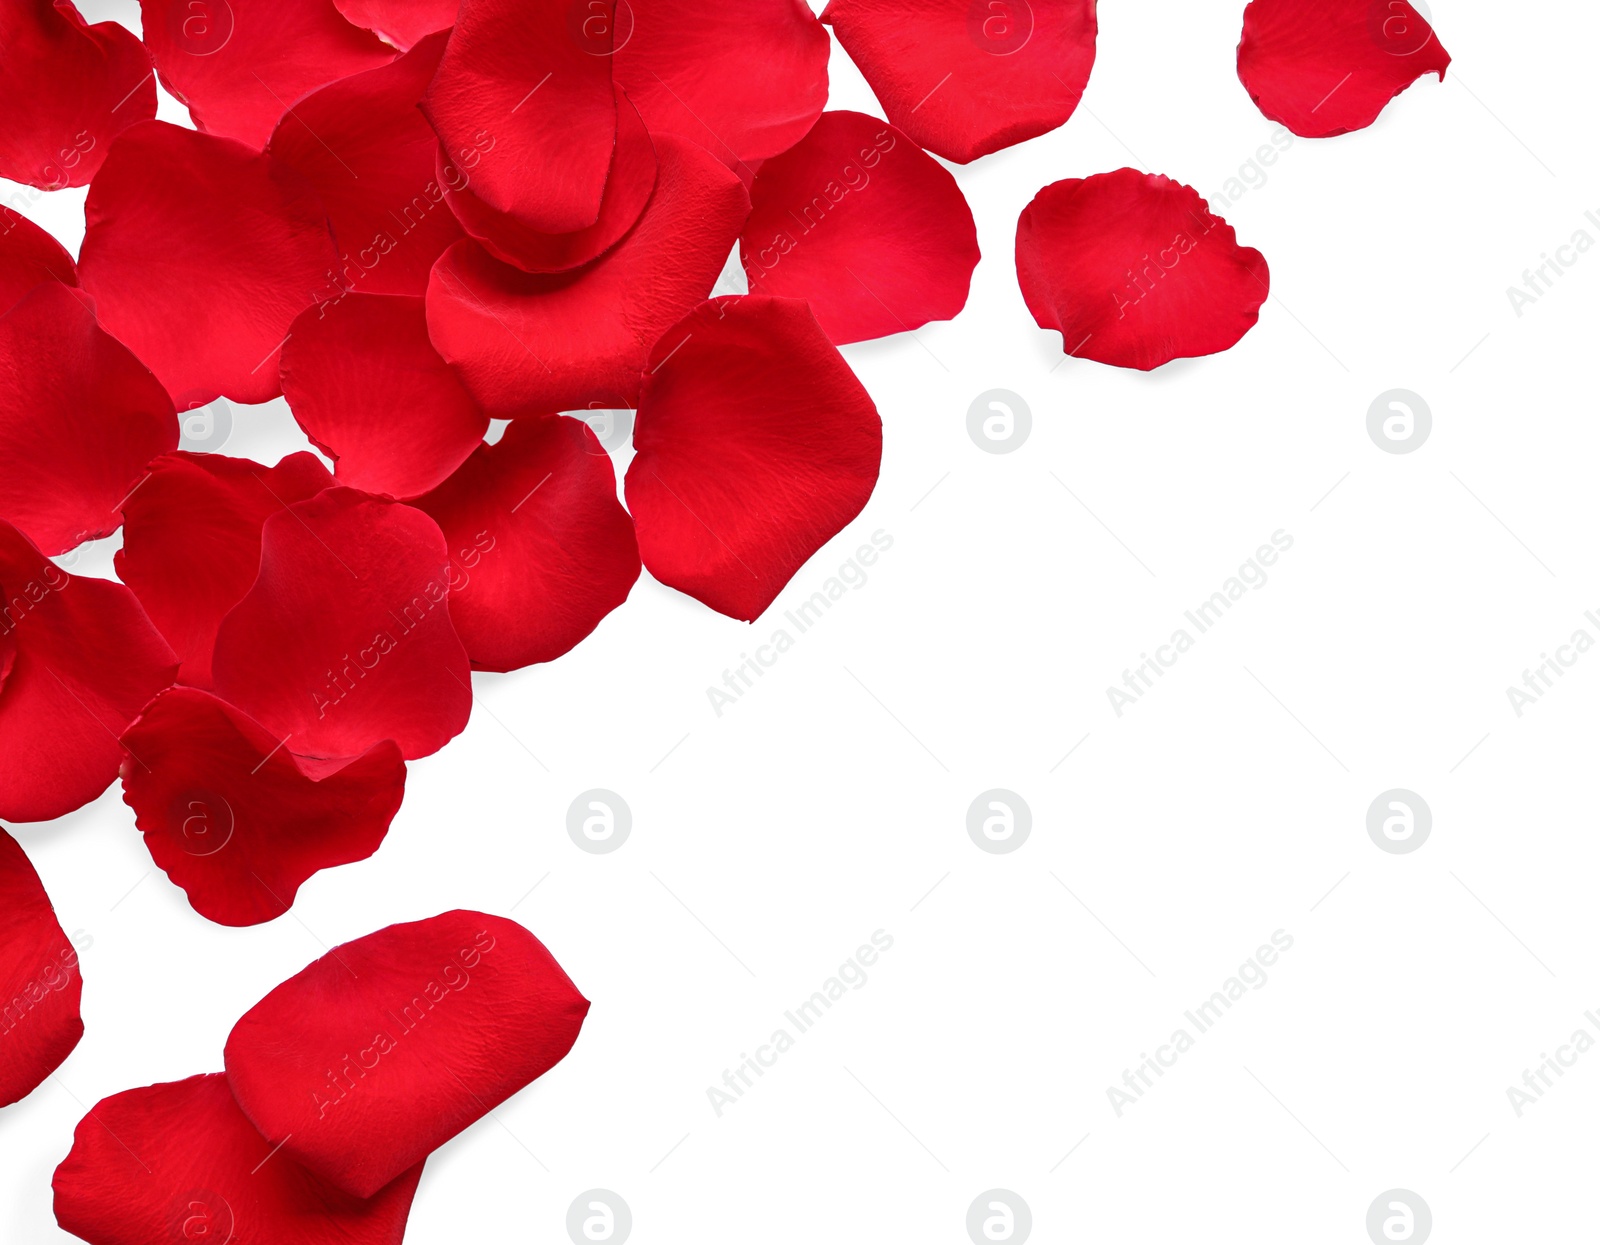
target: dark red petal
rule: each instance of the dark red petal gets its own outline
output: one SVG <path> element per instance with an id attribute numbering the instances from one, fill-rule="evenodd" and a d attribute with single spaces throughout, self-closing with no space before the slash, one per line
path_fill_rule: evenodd
<path id="1" fill-rule="evenodd" d="M 196 912 L 227 926 L 251 925 L 276 918 L 289 909 L 302 882 L 320 870 L 364 859 L 376 852 L 401 804 L 406 766 L 390 740 L 325 772 L 307 773 L 286 747 L 245 714 L 204 691 L 177 687 L 158 696 L 121 738 L 127 753 L 121 771 L 124 801 L 132 808 L 154 861 L 185 892 Z"/>
<path id="2" fill-rule="evenodd" d="M 454 22 L 459 0 L 333 0 L 348 22 L 372 31 L 385 41 L 401 49 L 410 49 L 429 34 L 448 30 Z"/>
<path id="3" fill-rule="evenodd" d="M 99 327 L 94 314 L 71 288 L 51 280 L 40 284 L 0 320 L 0 482 L 0 515 L 24 531 L 42 549 L 53 556 L 116 530 L 121 521 L 119 505 L 140 480 L 151 457 L 176 448 L 179 429 L 170 398 L 148 369 L 123 345 Z"/>
<path id="4" fill-rule="evenodd" d="M 495 210 L 517 216 L 528 227 L 550 233 L 571 233 L 596 223 L 618 132 L 610 56 L 592 54 L 573 30 L 571 0 L 463 0 L 440 68 L 421 105 L 452 162 L 465 161 L 475 151 L 483 157 L 470 171 L 476 195 Z M 615 0 L 597 0 L 609 11 Z"/>
<path id="5" fill-rule="evenodd" d="M 1386 105 L 1419 78 L 1435 72 L 1442 82 L 1451 59 L 1429 24 L 1407 0 L 1252 0 L 1245 10 L 1243 32 L 1238 51 L 1238 75 L 1261 112 L 1302 137 L 1328 137 L 1371 126 Z"/>
<path id="6" fill-rule="evenodd" d="M 282 385 L 292 412 L 307 436 L 335 461 L 338 482 L 370 492 L 408 498 L 442 482 L 479 444 L 490 422 L 430 343 L 422 297 L 351 294 L 337 303 L 309 309 L 296 321 L 282 355 Z"/>
<path id="7" fill-rule="evenodd" d="M 752 621 L 763 612 L 799 568 L 863 509 L 877 481 L 882 449 L 882 423 L 870 397 L 802 301 L 754 296 L 717 299 L 704 304 L 661 337 L 652 354 L 639 405 L 625 490 L 644 564 L 657 579 L 732 617 Z"/>
<path id="8" fill-rule="evenodd" d="M 256 582 L 220 624 L 214 650 L 213 679 L 216 692 L 252 716 L 294 752 L 311 757 L 354 757 L 389 738 L 409 760 L 432 753 L 465 728 L 471 705 L 470 662 L 449 618 L 448 601 L 452 572 L 444 538 L 435 522 L 420 511 L 345 488 L 332 488 L 269 518 L 262 529 L 261 570 Z"/>
<path id="9" fill-rule="evenodd" d="M 1025 301 L 1040 327 L 1060 332 L 1067 355 L 1147 371 L 1175 359 L 1212 354 L 1232 347 L 1255 323 L 1269 291 L 1269 268 L 1260 252 L 1237 244 L 1234 231 L 1193 189 L 1162 176 L 1128 169 L 1058 182 L 1041 190 L 1020 216 L 1016 246 L 1017 275 Z"/>
<path id="10" fill-rule="evenodd" d="M 495 211 L 470 191 L 471 172 L 458 164 L 446 163 L 443 148 L 439 148 L 438 179 L 450 189 L 449 205 L 466 230 L 497 258 L 530 272 L 560 272 L 586 264 L 617 243 L 642 215 L 656 184 L 658 164 L 654 145 L 636 109 L 619 89 L 617 93 L 618 139 L 598 221 L 589 228 L 568 234 L 550 234 L 531 229 L 514 216 Z"/>
<path id="11" fill-rule="evenodd" d="M 55 1216 L 62 1229 L 94 1245 L 147 1245 L 188 1242 L 251 1245 L 400 1245 L 421 1171 L 420 1162 L 368 1200 L 353 1197 L 274 1152 L 275 1141 L 262 1138 L 236 1104 L 221 1073 L 125 1091 L 100 1101 L 78 1125 L 70 1152 L 53 1178 Z"/>
<path id="12" fill-rule="evenodd" d="M 285 1155 L 358 1196 L 368 1196 L 559 1062 L 575 1042 L 589 1005 L 544 946 L 529 931 L 503 917 L 454 910 L 426 920 L 391 926 L 337 948 L 270 992 L 237 1023 L 225 1044 L 227 1074 L 236 1099 L 262 1134 L 284 1140 Z"/>
<path id="13" fill-rule="evenodd" d="M 71 286 L 78 285 L 76 266 L 70 254 L 48 233 L 10 208 L 0 205 L 0 315 L 6 314 L 31 288 L 44 281 L 52 281 Z"/>
<path id="14" fill-rule="evenodd" d="M 438 33 L 392 63 L 331 84 L 298 102 L 280 121 L 266 150 L 303 174 L 318 191 L 343 254 L 343 271 L 356 291 L 371 294 L 424 294 L 433 261 L 464 233 L 446 203 L 448 187 L 434 176 L 438 139 L 416 107 L 442 56 L 446 36 Z"/>
<path id="15" fill-rule="evenodd" d="M 88 184 L 99 169 L 114 138 L 125 129 L 156 114 L 156 84 L 150 54 L 132 33 L 114 21 L 87 26 L 70 0 L 9 0 L 0 9 L 0 97 L 5 103 L 0 130 L 0 177 L 50 190 Z"/>
<path id="16" fill-rule="evenodd" d="M 619 245 L 588 267 L 564 275 L 529 275 L 498 261 L 468 240 L 451 247 L 435 266 L 428 295 L 428 324 L 433 343 L 492 416 L 512 415 L 529 408 L 552 410 L 634 406 L 645 359 L 659 335 L 711 291 L 750 208 L 740 179 L 703 149 L 669 136 L 658 139 L 659 176 L 652 199 L 639 223 Z"/>
<path id="17" fill-rule="evenodd" d="M 0 631 L 13 636 L 15 661 L 0 693 L 0 820 L 40 821 L 62 816 L 100 795 L 116 775 L 121 753 L 117 738 L 152 696 L 172 683 L 177 660 L 126 586 L 96 579 L 74 578 L 48 560 L 16 529 L 0 520 Z"/>
<path id="18" fill-rule="evenodd" d="M 131 129 L 120 139 L 91 188 L 85 206 L 87 226 L 79 264 L 82 286 L 94 299 L 102 324 L 140 357 L 187 410 L 222 395 L 246 403 L 262 403 L 278 395 L 278 352 L 293 320 L 306 307 L 339 293 L 339 259 L 319 197 L 307 181 L 290 167 L 232 141 L 153 121 Z"/>
<path id="19" fill-rule="evenodd" d="M 1076 109 L 1094 64 L 1097 30 L 1095 0 L 832 0 L 821 18 L 833 26 L 842 46 L 861 70 L 892 123 L 925 148 L 960 164 L 1061 127 Z"/>
<path id="20" fill-rule="evenodd" d="M 163 85 L 189 110 L 196 127 L 205 132 L 237 139 L 255 148 L 263 147 L 280 117 L 302 97 L 331 82 L 382 65 L 394 57 L 395 49 L 344 19 L 329 0 L 140 0 L 145 43 L 154 54 Z"/>
<path id="21" fill-rule="evenodd" d="M 80 1007 L 82 980 L 77 954 L 65 936 L 42 884 L 21 846 L 0 828 L 0 966 L 0 1052 L 0 1108 L 26 1097 L 69 1056 L 83 1034 Z"/>
<path id="22" fill-rule="evenodd" d="M 671 134 L 702 145 L 730 166 L 775 155 L 798 143 L 820 115 L 827 102 L 829 38 L 804 0 L 742 0 L 736 4 L 697 5 L 640 1 L 619 6 L 614 71 L 618 82 L 630 93 L 654 135 Z"/>
<path id="23" fill-rule="evenodd" d="M 444 532 L 462 582 L 452 587 L 450 614 L 476 669 L 503 672 L 554 659 L 570 650 L 626 599 L 641 570 L 631 519 L 618 502 L 612 460 L 588 426 L 574 419 L 552 417 L 513 421 L 496 444 L 483 444 L 449 480 L 413 503 L 434 517 Z"/>
<path id="24" fill-rule="evenodd" d="M 290 455 L 274 467 L 219 455 L 181 452 L 153 460 L 148 477 L 124 503 L 124 544 L 115 557 L 116 574 L 129 586 L 181 660 L 179 680 L 195 687 L 211 686 L 212 651 L 219 622 L 254 584 L 260 565 L 262 524 L 270 517 L 334 484 L 334 479 L 309 451 Z"/>
<path id="25" fill-rule="evenodd" d="M 807 136 L 790 151 L 766 161 L 754 181 L 751 215 L 741 238 L 741 254 L 751 293 L 805 299 L 833 343 L 844 344 L 911 330 L 933 320 L 952 319 L 966 304 L 972 273 L 980 257 L 973 215 L 952 175 L 887 122 L 857 112 L 826 112 Z"/>

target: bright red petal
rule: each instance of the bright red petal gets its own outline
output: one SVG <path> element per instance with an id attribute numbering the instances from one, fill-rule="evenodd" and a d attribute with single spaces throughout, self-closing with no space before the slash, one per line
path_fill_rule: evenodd
<path id="1" fill-rule="evenodd" d="M 972 273 L 980 257 L 973 215 L 953 176 L 900 132 L 882 120 L 854 112 L 826 112 L 798 146 L 765 162 L 754 182 L 751 214 L 741 239 L 741 255 L 752 293 L 807 300 L 829 339 L 841 345 L 914 329 L 930 321 L 953 318 L 966 304 Z"/>
<path id="2" fill-rule="evenodd" d="M 42 884 L 21 846 L 0 828 L 0 922 L 0 1044 L 0 1108 L 26 1097 L 68 1057 L 85 1031 L 79 1014 L 82 982 L 77 953 L 66 938 Z"/>
<path id="3" fill-rule="evenodd" d="M 305 434 L 336 462 L 338 482 L 374 493 L 410 498 L 440 483 L 476 449 L 488 427 L 488 419 L 430 343 L 422 297 L 351 294 L 339 303 L 309 309 L 296 321 L 283 353 L 282 385 L 292 411 Z"/>
<path id="4" fill-rule="evenodd" d="M 1260 252 L 1237 244 L 1234 231 L 1193 189 L 1162 176 L 1125 168 L 1115 172 L 1061 181 L 1042 189 L 1020 216 L 1016 246 L 1017 274 L 1026 303 L 1041 328 L 1060 332 L 1067 355 L 1147 371 L 1175 359 L 1212 354 L 1232 347 L 1255 323 L 1269 291 L 1269 268 Z"/>
<path id="5" fill-rule="evenodd" d="M 127 348 L 100 328 L 93 312 L 70 286 L 46 280 L 0 319 L 0 463 L 0 515 L 24 531 L 40 548 L 54 555 L 115 531 L 121 521 L 119 505 L 140 481 L 150 458 L 177 447 L 178 425 L 169 396 L 150 372 Z"/>
<path id="6" fill-rule="evenodd" d="M 401 49 L 409 49 L 431 33 L 447 31 L 454 23 L 459 0 L 333 0 L 348 22 L 372 31 L 385 41 Z"/>
<path id="7" fill-rule="evenodd" d="M 422 1168 L 419 1163 L 368 1200 L 353 1197 L 274 1152 L 275 1143 L 261 1136 L 235 1103 L 224 1075 L 218 1073 L 121 1092 L 99 1102 L 77 1126 L 71 1151 L 54 1173 L 56 1222 L 66 1231 L 93 1245 L 154 1245 L 159 1242 L 212 1242 L 222 1245 L 400 1245 Z"/>
<path id="8" fill-rule="evenodd" d="M 420 922 L 395 925 L 336 948 L 272 991 L 240 1020 L 225 1043 L 228 1080 L 241 1107 L 264 1135 L 284 1139 L 285 1155 L 351 1192 L 367 1197 L 559 1062 L 575 1042 L 589 1005 L 544 946 L 529 931 L 503 917 L 454 910 Z"/>
<path id="9" fill-rule="evenodd" d="M 44 281 L 53 281 L 70 286 L 78 285 L 76 266 L 70 254 L 47 232 L 10 208 L 0 205 L 0 315 L 5 315 L 31 288 Z"/>
<path id="10" fill-rule="evenodd" d="M 830 0 L 821 20 L 832 24 L 842 46 L 861 70 L 892 123 L 926 149 L 962 164 L 1064 125 L 1079 103 L 1095 58 L 1097 27 L 1095 0 Z"/>
<path id="11" fill-rule="evenodd" d="M 634 406 L 645 361 L 657 337 L 711 291 L 750 208 L 741 181 L 705 150 L 669 136 L 658 139 L 659 176 L 653 198 L 640 221 L 619 245 L 588 267 L 567 275 L 530 275 L 499 262 L 469 240 L 450 248 L 435 267 L 428 295 L 428 324 L 433 343 L 492 416 L 513 415 L 530 407 L 549 411 Z"/>
<path id="12" fill-rule="evenodd" d="M 408 760 L 433 753 L 464 728 L 471 708 L 470 663 L 450 620 L 448 604 L 452 571 L 444 538 L 435 522 L 420 511 L 345 488 L 333 488 L 268 519 L 262 530 L 261 570 L 256 582 L 220 624 L 214 649 L 213 678 L 216 693 L 250 714 L 288 748 L 306 757 L 356 757 L 383 740 L 393 739 Z"/>
<path id="13" fill-rule="evenodd" d="M 635 521 L 643 563 L 657 579 L 732 617 L 752 621 L 763 612 L 799 568 L 861 511 L 877 483 L 883 434 L 875 404 L 802 301 L 752 296 L 718 299 L 704 304 L 663 335 L 653 351 L 639 404 L 625 495 Z"/>

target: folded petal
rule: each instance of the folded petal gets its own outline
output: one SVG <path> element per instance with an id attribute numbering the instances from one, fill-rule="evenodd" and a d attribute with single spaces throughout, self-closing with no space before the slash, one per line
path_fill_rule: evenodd
<path id="1" fill-rule="evenodd" d="M 50 280 L 38 285 L 0 319 L 0 463 L 0 515 L 24 531 L 38 546 L 53 556 L 115 531 L 121 521 L 119 505 L 140 480 L 151 457 L 176 448 L 179 427 L 169 396 L 149 370 L 122 344 L 99 327 L 94 313 L 70 286 Z"/>
<path id="2" fill-rule="evenodd" d="M 470 664 L 448 614 L 451 572 L 445 540 L 435 521 L 416 509 L 345 488 L 331 488 L 268 518 L 262 530 L 260 576 L 219 627 L 213 657 L 213 688 L 301 756 L 323 758 L 356 757 L 384 740 L 393 739 L 408 760 L 433 753 L 465 727 L 471 705 Z"/>
<path id="3" fill-rule="evenodd" d="M 402 49 L 409 49 L 431 33 L 449 30 L 454 22 L 459 0 L 335 0 L 338 9 L 349 22 L 374 32 L 386 42 Z"/>
<path id="4" fill-rule="evenodd" d="M 802 565 L 861 511 L 874 489 L 881 460 L 882 426 L 873 401 L 802 301 L 750 296 L 717 299 L 704 304 L 662 336 L 651 357 L 640 399 L 634 434 L 635 454 L 624 485 L 644 565 L 657 579 L 732 617 L 754 621 Z"/>
<path id="5" fill-rule="evenodd" d="M 52 281 L 71 286 L 78 285 L 76 266 L 70 254 L 47 232 L 10 208 L 0 205 L 0 315 L 4 315 L 28 292 L 43 281 Z"/>
<path id="6" fill-rule="evenodd" d="M 84 1033 L 80 1009 L 82 982 L 78 956 L 61 927 L 41 881 L 20 845 L 0 828 L 0 913 L 6 914 L 0 924 L 0 1052 L 0 1108 L 26 1097 L 68 1057 Z"/>
<path id="7" fill-rule="evenodd" d="M 864 75 L 892 123 L 926 149 L 962 164 L 1064 125 L 1079 103 L 1095 58 L 1097 29 L 1096 0 L 843 0 L 830 0 L 821 21 L 832 24 L 842 46 Z"/>
<path id="8" fill-rule="evenodd" d="M 415 923 L 394 925 L 341 946 L 270 992 L 236 1024 L 225 1045 L 225 1064 L 235 1098 L 260 1132 L 283 1141 L 285 1155 L 357 1196 L 369 1196 L 560 1061 L 575 1042 L 589 1005 L 544 946 L 522 926 L 500 917 L 457 910 Z"/>
<path id="9" fill-rule="evenodd" d="M 953 318 L 966 304 L 972 273 L 980 257 L 973 215 L 953 176 L 900 132 L 882 120 L 854 112 L 827 112 L 794 148 L 763 163 L 752 187 L 752 211 L 741 238 L 741 255 L 752 293 L 806 300 L 832 342 L 843 344 L 915 329 L 929 321 Z"/>
<path id="10" fill-rule="evenodd" d="M 1041 190 L 1020 216 L 1016 246 L 1017 275 L 1026 303 L 1040 327 L 1061 332 L 1067 355 L 1147 371 L 1175 359 L 1212 354 L 1232 347 L 1255 323 L 1269 291 L 1269 268 L 1260 252 L 1237 244 L 1234 230 L 1191 188 L 1162 176 L 1127 169 L 1057 182 Z"/>
<path id="11" fill-rule="evenodd" d="M 655 142 L 660 167 L 655 191 L 640 221 L 619 245 L 585 268 L 566 274 L 532 275 L 499 262 L 472 241 L 457 243 L 435 265 L 428 294 L 428 324 L 433 343 L 492 416 L 507 416 L 531 408 L 550 411 L 635 405 L 644 363 L 658 336 L 710 293 L 749 211 L 749 199 L 739 178 L 703 149 L 667 135 Z"/>

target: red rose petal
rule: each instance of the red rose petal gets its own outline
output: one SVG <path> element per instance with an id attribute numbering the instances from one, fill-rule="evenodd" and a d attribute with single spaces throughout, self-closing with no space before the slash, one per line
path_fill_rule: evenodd
<path id="1" fill-rule="evenodd" d="M 0 176 L 47 190 L 90 183 L 116 136 L 132 125 L 156 115 L 156 86 L 150 54 L 132 33 L 114 21 L 87 25 L 70 0 L 9 0 L 0 7 L 0 99 L 4 99 L 4 122 L 0 126 Z"/>
<path id="2" fill-rule="evenodd" d="M 854 112 L 827 112 L 796 147 L 765 162 L 754 182 L 751 215 L 741 238 L 741 255 L 752 293 L 806 299 L 830 340 L 840 344 L 884 336 L 955 316 L 966 303 L 972 273 L 980 257 L 973 216 L 953 176 L 901 133 L 882 120 Z"/>
<path id="3" fill-rule="evenodd" d="M 496 444 L 483 444 L 449 480 L 413 503 L 436 519 L 445 534 L 461 578 L 452 587 L 450 614 L 476 669 L 503 672 L 554 659 L 570 650 L 626 599 L 641 570 L 631 519 L 619 503 L 611 459 L 592 431 L 578 420 L 552 417 L 513 421 Z"/>
<path id="4" fill-rule="evenodd" d="M 81 1039 L 84 1030 L 80 1015 L 82 981 L 77 954 L 65 936 L 42 884 L 21 846 L 0 828 L 0 913 L 6 914 L 0 925 L 0 1050 L 0 1108 L 15 1103 L 32 1092 L 65 1060 Z"/>
<path id="5" fill-rule="evenodd" d="M 70 254 L 47 232 L 10 208 L 0 205 L 0 315 L 5 315 L 31 288 L 44 281 L 54 281 L 71 287 L 78 284 L 76 265 Z"/>
<path id="6" fill-rule="evenodd" d="M 1243 32 L 1238 51 L 1238 75 L 1261 112 L 1302 137 L 1328 137 L 1371 126 L 1386 105 L 1419 78 L 1435 72 L 1442 82 L 1451 59 L 1428 23 L 1407 0 L 1252 0 L 1245 10 Z"/>
<path id="7" fill-rule="evenodd" d="M 225 1075 L 211 1074 L 122 1092 L 100 1101 L 78 1125 L 70 1152 L 53 1177 L 55 1216 L 60 1227 L 92 1245 L 143 1245 L 196 1241 L 241 1245 L 400 1245 L 421 1171 L 420 1163 L 366 1201 L 349 1195 L 273 1151 L 275 1143 L 261 1136 L 234 1102 Z"/>
<path id="8" fill-rule="evenodd" d="M 79 264 L 82 286 L 94 299 L 102 324 L 141 358 L 187 409 L 223 395 L 244 403 L 261 403 L 279 395 L 277 354 L 293 320 L 306 307 L 337 294 L 339 259 L 319 197 L 309 183 L 290 167 L 234 142 L 156 121 L 133 128 L 122 137 L 91 188 L 85 205 L 87 226 Z"/>
<path id="9" fill-rule="evenodd" d="M 341 14 L 351 23 L 372 31 L 385 41 L 401 49 L 410 49 L 430 33 L 447 31 L 454 23 L 459 0 L 334 0 Z"/>
<path id="10" fill-rule="evenodd" d="M 334 484 L 334 479 L 309 451 L 290 455 L 274 467 L 219 455 L 180 452 L 153 460 L 148 477 L 124 503 L 124 544 L 115 557 L 116 574 L 132 590 L 181 661 L 178 679 L 195 687 L 211 686 L 212 650 L 220 621 L 254 584 L 260 565 L 262 524 L 270 517 Z"/>
<path id="11" fill-rule="evenodd" d="M 401 803 L 406 771 L 397 747 L 387 740 L 360 757 L 307 771 L 279 741 L 241 711 L 203 691 L 177 687 L 158 696 L 121 738 L 128 755 L 121 768 L 124 801 L 132 808 L 154 861 L 185 893 L 197 913 L 222 925 L 243 926 L 273 920 L 289 909 L 302 882 L 320 870 L 364 859 L 375 853 Z"/>
<path id="12" fill-rule="evenodd" d="M 454 910 L 426 920 L 392 926 L 337 948 L 270 992 L 237 1023 L 225 1044 L 227 1074 L 236 1099 L 262 1134 L 284 1140 L 285 1155 L 359 1196 L 368 1196 L 559 1062 L 575 1042 L 589 1005 L 543 945 L 528 930 L 502 917 Z"/>
<path id="13" fill-rule="evenodd" d="M 346 22 L 329 0 L 140 0 L 145 42 L 153 54 L 164 86 L 188 108 L 196 127 L 207 133 L 233 138 L 260 150 L 283 114 L 302 97 L 331 82 L 391 61 L 396 51 L 369 32 Z"/>
<path id="14" fill-rule="evenodd" d="M 805 135 L 827 104 L 830 40 L 804 0 L 742 0 L 738 4 L 696 5 L 640 1 L 630 6 L 619 4 L 614 73 L 634 100 L 654 135 L 672 134 L 705 147 L 730 166 L 771 156 L 789 149 Z"/>
<path id="15" fill-rule="evenodd" d="M 716 299 L 701 306 L 663 336 L 654 349 L 641 394 L 625 490 L 644 564 L 657 579 L 732 617 L 754 621 L 802 565 L 861 511 L 875 488 L 881 457 L 883 428 L 872 399 L 820 328 L 804 301 L 751 296 Z"/>
<path id="16" fill-rule="evenodd" d="M 335 462 L 338 482 L 371 492 L 409 498 L 439 484 L 476 449 L 490 422 L 430 343 L 422 297 L 351 294 L 338 303 L 309 309 L 296 321 L 283 353 L 282 385 L 292 411 L 305 434 Z"/>
<path id="17" fill-rule="evenodd" d="M 830 0 L 821 21 L 832 24 L 842 46 L 861 70 L 892 123 L 926 149 L 962 164 L 1064 125 L 1079 103 L 1095 58 L 1097 27 L 1095 0 Z"/>
<path id="18" fill-rule="evenodd" d="M 431 754 L 464 728 L 471 706 L 470 664 L 448 614 L 449 570 L 446 543 L 435 522 L 420 511 L 345 488 L 332 488 L 269 518 L 262 529 L 261 571 L 255 583 L 221 623 L 214 648 L 213 679 L 216 693 L 245 711 L 299 755 L 314 757 L 354 757 L 386 739 L 393 739 L 408 760 Z"/>
<path id="19" fill-rule="evenodd" d="M 1212 354 L 1232 347 L 1254 325 L 1269 291 L 1269 271 L 1261 252 L 1237 244 L 1234 231 L 1193 189 L 1162 176 L 1125 168 L 1114 172 L 1058 182 L 1041 190 L 1020 216 L 1016 246 L 1017 275 L 1026 303 L 1040 327 L 1061 332 L 1066 354 L 1122 367 L 1150 370 L 1174 359 Z"/>
<path id="20" fill-rule="evenodd" d="M 170 398 L 148 369 L 123 345 L 99 327 L 93 312 L 69 286 L 46 280 L 0 319 L 0 459 L 7 467 L 0 475 L 0 515 L 24 531 L 40 548 L 54 555 L 115 531 L 121 521 L 119 505 L 140 480 L 151 457 L 176 448 L 179 429 Z"/>
<path id="21" fill-rule="evenodd" d="M 550 411 L 635 405 L 644 361 L 658 336 L 711 291 L 749 210 L 749 199 L 740 180 L 705 150 L 667 135 L 656 142 L 659 170 L 655 192 L 641 220 L 620 244 L 591 265 L 568 275 L 531 275 L 499 262 L 468 240 L 451 247 L 435 266 L 428 296 L 428 324 L 433 343 L 491 415 L 511 415 L 530 407 Z"/>
<path id="22" fill-rule="evenodd" d="M 45 821 L 71 812 L 101 794 L 116 775 L 121 753 L 116 738 L 154 694 L 172 683 L 177 660 L 126 587 L 106 581 L 72 577 L 49 561 L 13 526 L 0 521 L 0 630 L 14 639 L 14 664 L 0 691 L 0 818 L 18 821 Z"/>

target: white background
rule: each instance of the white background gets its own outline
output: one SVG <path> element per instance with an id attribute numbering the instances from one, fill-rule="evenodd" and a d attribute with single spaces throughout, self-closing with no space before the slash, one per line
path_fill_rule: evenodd
<path id="1" fill-rule="evenodd" d="M 1440 1243 L 1591 1239 L 1600 1053 L 1591 1053 L 1518 1119 L 1505 1091 L 1600 1008 L 1594 762 L 1600 655 L 1588 655 L 1519 719 L 1504 692 L 1600 608 L 1593 544 L 1597 434 L 1591 356 L 1600 254 L 1590 253 L 1519 319 L 1505 292 L 1600 209 L 1592 98 L 1595 10 L 1436 0 L 1435 23 L 1456 65 L 1404 94 L 1368 132 L 1295 143 L 1239 202 L 1211 202 L 1270 261 L 1273 291 L 1259 324 L 1232 352 L 1143 375 L 1070 359 L 1026 314 L 1010 257 L 1017 213 L 1044 183 L 1135 163 L 1215 194 L 1274 133 L 1234 77 L 1239 0 L 1107 1 L 1085 104 L 1062 130 L 955 171 L 977 217 L 984 258 L 958 320 L 844 351 L 882 409 L 883 478 L 866 512 L 813 560 L 754 628 L 725 619 L 649 580 L 569 657 L 510 677 L 478 676 L 471 727 L 440 754 L 411 766 L 406 801 L 377 857 L 309 881 L 289 917 L 244 931 L 203 922 L 150 862 L 117 790 L 57 824 L 16 827 L 68 930 L 85 930 L 85 1039 L 52 1081 L 0 1116 L 0 1236 L 10 1245 L 59 1245 L 48 1184 L 87 1105 L 122 1089 L 219 1069 L 224 1035 L 257 997 L 335 943 L 459 905 L 515 916 L 544 940 L 595 1004 L 577 1048 L 556 1070 L 428 1160 L 408 1241 L 563 1241 L 567 1205 L 594 1186 L 627 1199 L 636 1242 L 965 1242 L 968 1204 L 998 1186 L 1027 1200 L 1037 1241 L 1365 1242 L 1368 1204 L 1396 1186 L 1428 1201 Z M 1120 1119 L 1105 1093 L 1279 928 L 1295 943 L 1255 990 Z M 1120 719 L 1105 694 L 1279 528 L 1295 543 L 1255 590 Z M 895 542 L 869 575 L 720 719 L 706 691 L 880 528 Z M 706 1092 L 879 928 L 895 946 L 738 1104 L 716 1117 Z M 1366 836 L 1367 805 L 1392 787 L 1412 788 L 1432 806 L 1432 837 L 1412 855 L 1386 855 Z M 586 855 L 566 835 L 567 805 L 596 786 L 619 792 L 633 809 L 632 837 L 614 855 Z M 1032 806 L 1033 834 L 1013 855 L 986 855 L 966 835 L 967 805 L 993 787 L 1014 789 Z M 995 387 L 1019 393 L 1033 409 L 1032 437 L 1010 455 L 981 453 L 965 431 L 968 404 Z M 1435 426 L 1417 453 L 1386 455 L 1366 435 L 1368 405 L 1394 387 L 1424 396 Z M 269 459 L 304 445 L 281 402 L 243 415 L 225 452 Z M 23 208 L 76 249 L 84 192 L 64 190 Z M 879 111 L 836 45 L 833 105 Z M 85 11 L 138 26 L 133 0 L 103 0 Z M 112 542 L 79 565 L 107 574 Z"/>

